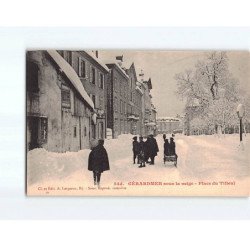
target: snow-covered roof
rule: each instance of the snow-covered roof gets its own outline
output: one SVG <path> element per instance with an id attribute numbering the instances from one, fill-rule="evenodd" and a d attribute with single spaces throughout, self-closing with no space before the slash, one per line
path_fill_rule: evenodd
<path id="1" fill-rule="evenodd" d="M 139 86 L 135 86 L 137 87 L 135 89 L 139 91 L 142 96 L 143 94 L 143 92 Z"/>
<path id="2" fill-rule="evenodd" d="M 128 79 L 129 79 L 129 77 L 123 68 L 116 62 L 112 61 L 104 60 L 103 62 L 106 64 L 111 64 L 112 66 L 112 64 L 117 66 L 123 75 Z"/>
<path id="3" fill-rule="evenodd" d="M 152 89 L 152 86 L 151 79 L 150 77 L 148 81 L 147 82 L 149 90 L 150 89 Z"/>
<path id="4" fill-rule="evenodd" d="M 138 81 L 136 81 L 136 86 L 141 87 L 142 85 L 142 83 Z"/>
<path id="5" fill-rule="evenodd" d="M 151 105 L 151 109 L 156 112 L 156 108 L 152 102 Z"/>
<path id="6" fill-rule="evenodd" d="M 83 86 L 81 81 L 75 71 L 67 61 L 55 50 L 46 50 L 60 68 L 65 74 L 72 84 L 82 97 L 88 104 L 90 107 L 94 109 L 94 104 L 93 102 L 85 90 Z"/>
<path id="7" fill-rule="evenodd" d="M 96 57 L 97 56 L 93 53 L 88 51 L 83 51 L 87 54 L 94 60 L 99 64 L 108 72 L 109 72 L 109 69 L 108 68 L 103 61 Z"/>

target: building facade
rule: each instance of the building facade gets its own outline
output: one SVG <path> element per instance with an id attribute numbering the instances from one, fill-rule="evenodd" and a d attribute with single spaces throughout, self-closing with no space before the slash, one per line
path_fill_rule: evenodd
<path id="1" fill-rule="evenodd" d="M 153 135 L 157 135 L 158 131 L 157 130 L 157 123 L 156 119 L 157 113 L 156 109 L 153 103 L 151 101 L 151 112 L 150 121 L 152 125 L 151 128 L 152 126 L 152 131 Z"/>
<path id="2" fill-rule="evenodd" d="M 141 89 L 140 85 L 138 82 L 134 63 L 132 63 L 130 67 L 126 70 L 126 72 L 129 77 L 129 90 L 128 110 L 127 119 L 128 117 L 129 131 L 130 133 L 136 135 L 136 134 L 141 135 L 142 131 L 142 97 L 143 93 Z"/>
<path id="3" fill-rule="evenodd" d="M 158 133 L 163 134 L 181 133 L 182 133 L 183 129 L 182 124 L 182 120 L 180 118 L 174 117 L 160 117 L 162 118 L 157 118 L 157 127 Z"/>
<path id="4" fill-rule="evenodd" d="M 106 138 L 107 118 L 107 81 L 109 70 L 106 65 L 101 62 L 98 57 L 98 51 L 93 52 L 81 51 L 58 51 L 64 58 L 70 64 L 77 74 L 81 81 L 83 86 L 87 93 L 93 101 L 96 114 L 96 122 L 92 121 L 91 124 L 91 131 L 92 139 L 102 139 Z"/>
<path id="5" fill-rule="evenodd" d="M 26 55 L 26 97 L 27 136 L 26 141 L 28 150 L 41 147 L 49 151 L 59 152 L 74 151 L 90 147 L 91 129 L 91 123 L 94 110 L 94 105 L 81 83 L 79 78 L 72 67 L 67 62 L 58 52 L 54 51 L 28 51 Z"/>
<path id="6" fill-rule="evenodd" d="M 130 132 L 130 125 L 127 118 L 129 113 L 131 112 L 129 100 L 130 96 L 128 91 L 129 87 L 129 77 L 119 64 L 115 63 L 106 63 L 107 67 L 110 69 L 110 73 L 108 77 L 107 86 L 108 84 L 107 93 L 107 127 L 112 130 L 112 138 L 117 138 L 118 135 L 125 134 Z"/>
<path id="7" fill-rule="evenodd" d="M 143 81 L 144 85 L 144 91 L 143 95 L 144 99 L 144 109 L 145 107 L 144 117 L 145 135 L 155 134 L 156 132 L 156 126 L 154 114 L 152 114 L 152 99 L 151 101 L 152 96 L 150 92 L 151 88 L 152 90 L 152 84 L 151 79 L 150 77 L 148 81 Z"/>

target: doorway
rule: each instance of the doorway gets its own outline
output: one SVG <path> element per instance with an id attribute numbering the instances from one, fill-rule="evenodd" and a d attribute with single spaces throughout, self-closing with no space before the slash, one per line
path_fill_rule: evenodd
<path id="1" fill-rule="evenodd" d="M 27 132 L 29 136 L 28 143 L 28 150 L 33 150 L 31 149 L 38 148 L 39 146 L 39 118 L 37 117 L 29 117 L 28 120 L 28 130 Z"/>
<path id="2" fill-rule="evenodd" d="M 98 128 L 99 132 L 98 130 L 99 139 L 104 139 L 104 127 L 103 122 L 99 122 L 98 125 L 99 125 Z"/>

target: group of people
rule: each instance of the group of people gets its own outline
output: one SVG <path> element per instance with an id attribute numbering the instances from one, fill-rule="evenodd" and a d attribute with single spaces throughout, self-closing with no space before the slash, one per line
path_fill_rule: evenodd
<path id="1" fill-rule="evenodd" d="M 159 150 L 156 139 L 154 138 L 152 134 L 148 136 L 146 141 L 143 141 L 143 137 L 141 135 L 139 138 L 139 143 L 136 136 L 133 137 L 133 163 L 135 164 L 137 158 L 137 164 L 139 164 L 139 167 L 143 167 L 147 166 L 144 164 L 149 163 L 150 165 L 154 165 L 155 161 L 155 157 L 159 151 Z M 169 141 L 166 137 L 166 134 L 163 134 L 164 144 L 164 155 L 167 156 L 176 156 L 176 161 L 178 157 L 176 151 L 174 139 L 174 134 L 172 134 L 172 138 L 171 136 Z"/>
<path id="2" fill-rule="evenodd" d="M 164 146 L 164 154 L 165 156 L 169 156 L 176 155 L 176 152 L 174 139 L 174 135 L 172 133 L 172 137 L 170 137 L 170 141 L 166 138 L 166 134 L 163 134 Z"/>
<path id="3" fill-rule="evenodd" d="M 139 167 L 145 167 L 147 162 L 148 163 L 153 166 L 155 162 L 155 157 L 159 151 L 158 145 L 156 140 L 151 133 L 147 138 L 145 142 L 142 136 L 139 137 L 139 141 L 137 140 L 137 136 L 133 136 L 133 163 L 135 164 L 137 159 L 137 164 L 139 164 Z M 110 170 L 108 155 L 106 150 L 104 147 L 104 140 L 98 140 L 98 144 L 93 147 L 89 155 L 88 164 L 88 170 L 93 172 L 94 184 L 99 187 L 100 183 L 101 175 L 104 171 Z M 177 156 L 175 148 L 174 135 L 170 138 L 170 143 L 164 133 L 163 137 L 164 141 L 164 156 L 170 156 L 175 155 L 177 160 Z"/>
<path id="4" fill-rule="evenodd" d="M 155 161 L 155 157 L 159 151 L 158 145 L 156 140 L 153 136 L 152 134 L 147 137 L 146 141 L 144 141 L 142 136 L 139 137 L 139 141 L 137 140 L 137 136 L 134 136 L 133 139 L 133 161 L 134 165 L 137 158 L 137 164 L 139 164 L 139 167 L 143 167 L 147 166 L 144 164 L 149 163 L 150 165 L 154 165 Z M 149 160 L 150 158 L 150 162 Z"/>

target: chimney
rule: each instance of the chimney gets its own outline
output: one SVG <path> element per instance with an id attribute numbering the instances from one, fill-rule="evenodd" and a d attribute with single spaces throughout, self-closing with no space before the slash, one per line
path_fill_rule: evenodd
<path id="1" fill-rule="evenodd" d="M 141 73 L 139 75 L 141 78 L 142 83 L 144 80 L 144 73 L 142 69 L 141 68 Z"/>
<path id="2" fill-rule="evenodd" d="M 119 66 L 122 67 L 123 57 L 123 55 L 119 56 L 116 56 L 116 59 Z"/>
<path id="3" fill-rule="evenodd" d="M 95 51 L 96 57 L 97 59 L 98 57 L 98 50 Z"/>

